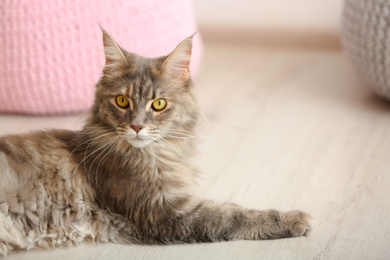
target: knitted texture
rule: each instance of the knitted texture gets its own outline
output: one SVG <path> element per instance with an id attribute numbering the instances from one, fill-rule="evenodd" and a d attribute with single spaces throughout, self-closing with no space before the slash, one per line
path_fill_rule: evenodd
<path id="1" fill-rule="evenodd" d="M 344 5 L 343 20 L 343 33 L 342 35 L 344 48 L 347 55 L 361 79 L 378 94 L 390 100 L 390 0 L 346 0 Z"/>
<path id="2" fill-rule="evenodd" d="M 156 0 L 150 1 L 128 0 L 57 0 L 43 1 L 39 0 L 17 1 L 0 1 L 0 57 L 2 64 L 0 68 L 0 113 L 10 113 L 42 115 L 66 114 L 80 112 L 89 108 L 93 101 L 94 86 L 101 74 L 104 63 L 104 55 L 100 25 L 112 35 L 121 46 L 130 51 L 148 57 L 154 57 L 168 54 L 184 39 L 197 31 L 193 13 L 191 0 Z M 199 36 L 194 39 L 193 57 L 191 67 L 195 71 L 199 63 L 201 47 Z"/>

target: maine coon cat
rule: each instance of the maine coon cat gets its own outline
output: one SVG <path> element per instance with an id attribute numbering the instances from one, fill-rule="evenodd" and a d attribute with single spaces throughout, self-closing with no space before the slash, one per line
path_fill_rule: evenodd
<path id="1" fill-rule="evenodd" d="M 103 30 L 103 39 L 106 61 L 102 76 L 96 86 L 95 101 L 84 127 L 79 131 L 54 130 L 37 132 L 21 135 L 11 135 L 0 138 L 0 254 L 7 255 L 11 250 L 28 249 L 35 247 L 49 248 L 59 245 L 74 245 L 84 241 L 96 242 L 109 241 L 120 243 L 159 244 L 203 242 L 244 239 L 273 239 L 306 235 L 310 229 L 309 215 L 300 211 L 281 212 L 274 210 L 263 210 L 247 209 L 231 203 L 220 204 L 199 198 L 192 193 L 196 171 L 190 160 L 194 153 L 194 136 L 199 114 L 194 97 L 189 71 L 192 43 L 192 37 L 185 39 L 166 57 L 146 58 L 126 51 L 118 45 L 110 35 Z"/>

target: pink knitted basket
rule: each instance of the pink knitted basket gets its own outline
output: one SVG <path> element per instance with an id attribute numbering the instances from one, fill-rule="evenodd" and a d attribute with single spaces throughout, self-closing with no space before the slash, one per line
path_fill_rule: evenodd
<path id="1" fill-rule="evenodd" d="M 191 35 L 197 30 L 193 13 L 191 0 L 156 0 L 152 1 L 122 0 L 54 0 L 48 1 L 30 0 L 28 1 L 0 1 L 0 57 L 2 65 L 0 67 L 0 112 L 36 115 L 43 115 L 66 114 L 80 112 L 89 108 L 93 101 L 94 86 L 100 76 L 104 62 L 102 35 L 99 25 L 105 28 L 116 40 L 121 46 L 130 51 L 149 57 L 159 56 L 169 54 L 181 40 Z M 191 69 L 196 71 L 199 64 L 201 44 L 199 36 L 195 38 Z"/>

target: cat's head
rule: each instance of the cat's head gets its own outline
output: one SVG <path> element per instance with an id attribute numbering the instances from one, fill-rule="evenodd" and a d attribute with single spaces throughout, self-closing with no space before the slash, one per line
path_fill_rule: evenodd
<path id="1" fill-rule="evenodd" d="M 111 36 L 103 30 L 103 41 L 106 61 L 101 78 L 97 85 L 94 105 L 92 110 L 94 123 L 110 129 L 134 147 L 141 148 L 154 143 L 163 143 L 168 139 L 183 139 L 191 135 L 195 126 L 198 116 L 198 109 L 192 91 L 192 83 L 189 72 L 192 46 L 192 36 L 184 40 L 167 56 L 156 58 L 147 58 L 128 52 L 119 46 Z"/>

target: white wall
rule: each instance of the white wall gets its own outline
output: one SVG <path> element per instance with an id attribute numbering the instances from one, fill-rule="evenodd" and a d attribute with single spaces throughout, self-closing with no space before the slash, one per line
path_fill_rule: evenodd
<path id="1" fill-rule="evenodd" d="M 342 11 L 343 0 L 249 0 L 194 0 L 194 5 L 199 23 L 201 27 L 211 26 L 217 28 L 221 26 L 239 28 L 243 27 L 257 29 L 264 29 L 275 28 L 280 29 L 303 30 L 318 31 L 316 30 L 334 31 L 338 31 L 340 24 L 340 18 Z"/>

